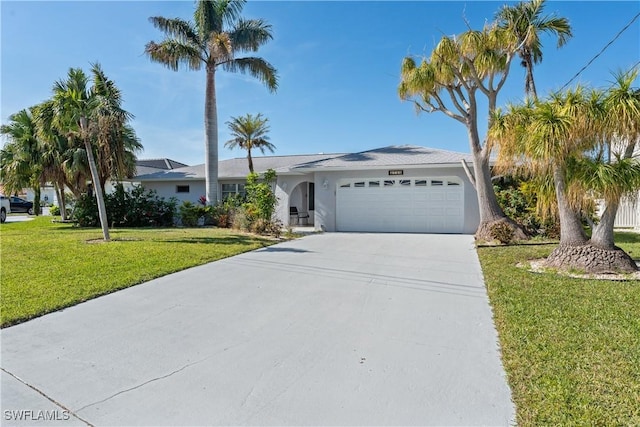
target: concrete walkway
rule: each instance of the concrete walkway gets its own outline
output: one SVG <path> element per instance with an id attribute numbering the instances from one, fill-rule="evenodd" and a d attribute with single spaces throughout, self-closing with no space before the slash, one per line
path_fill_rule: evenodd
<path id="1" fill-rule="evenodd" d="M 456 235 L 327 233 L 306 237 L 177 273 L 2 330 L 2 425 L 505 425 L 512 423 L 515 414 L 501 363 L 492 317 L 472 237 Z"/>

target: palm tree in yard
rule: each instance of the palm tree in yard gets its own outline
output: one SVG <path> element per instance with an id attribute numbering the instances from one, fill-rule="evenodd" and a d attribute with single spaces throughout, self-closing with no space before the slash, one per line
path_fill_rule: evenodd
<path id="1" fill-rule="evenodd" d="M 537 95 L 533 72 L 534 64 L 540 63 L 543 59 L 541 37 L 545 33 L 557 37 L 557 47 L 562 47 L 572 36 L 570 23 L 566 18 L 553 16 L 544 16 L 543 11 L 545 4 L 545 0 L 530 0 L 511 5 L 504 5 L 495 16 L 501 27 L 512 31 L 518 39 L 518 54 L 521 60 L 521 64 L 525 69 L 525 93 L 536 99 Z"/>
<path id="2" fill-rule="evenodd" d="M 107 78 L 99 65 L 94 63 L 92 70 L 92 80 L 80 69 L 70 69 L 67 78 L 54 83 L 52 100 L 53 116 L 52 125 L 61 133 L 66 135 L 70 140 L 76 138 L 82 142 L 90 172 L 98 209 L 104 240 L 110 240 L 104 196 L 99 171 L 97 165 L 95 152 L 99 151 L 101 146 L 110 143 L 117 129 L 123 128 L 132 115 L 121 108 L 122 101 L 121 94 L 112 81 Z"/>
<path id="3" fill-rule="evenodd" d="M 591 193 L 597 193 L 606 200 L 608 209 L 617 203 L 621 194 L 640 184 L 637 174 L 640 169 L 627 160 L 617 164 L 604 162 L 593 154 L 612 136 L 607 117 L 611 114 L 606 101 L 609 97 L 604 96 L 602 92 L 579 87 L 573 90 L 555 93 L 543 101 L 530 102 L 521 106 L 510 106 L 506 113 L 496 112 L 489 134 L 493 143 L 499 146 L 498 167 L 507 170 L 515 168 L 531 176 L 549 179 L 553 182 L 560 224 L 560 244 L 549 256 L 546 261 L 548 266 L 566 269 L 574 268 L 594 273 L 614 271 L 632 272 L 637 269 L 636 264 L 625 252 L 613 245 L 613 217 L 604 216 L 605 223 L 596 225 L 591 240 L 586 235 L 582 222 L 584 201 Z M 606 238 L 598 237 L 598 227 L 611 228 Z M 617 127 L 616 135 L 620 135 L 622 127 Z"/>
<path id="4" fill-rule="evenodd" d="M 240 117 L 234 117 L 226 123 L 230 130 L 233 138 L 226 142 L 225 146 L 231 149 L 238 147 L 247 151 L 248 164 L 250 173 L 254 172 L 251 149 L 259 149 L 264 155 L 265 149 L 274 152 L 275 146 L 269 142 L 269 136 L 267 135 L 269 131 L 268 118 L 264 118 L 259 112 L 255 117 L 250 114 Z"/>
<path id="5" fill-rule="evenodd" d="M 512 59 L 516 54 L 516 38 L 512 32 L 493 25 L 489 25 L 479 31 L 470 30 L 457 36 L 444 36 L 433 50 L 430 56 L 422 59 L 419 63 L 412 57 L 407 57 L 403 60 L 401 70 L 401 81 L 397 91 L 401 99 L 413 102 L 417 111 L 430 113 L 438 111 L 466 126 L 474 167 L 472 172 L 463 164 L 470 180 L 476 190 L 480 214 L 480 223 L 475 236 L 481 240 L 493 240 L 493 230 L 497 225 L 505 224 L 514 231 L 514 237 L 519 240 L 528 238 L 522 228 L 507 217 L 498 202 L 491 180 L 490 160 L 492 147 L 480 134 L 478 116 L 485 100 L 489 121 L 497 107 L 497 97 L 508 76 Z"/>
<path id="6" fill-rule="evenodd" d="M 590 240 L 596 246 L 608 249 L 614 249 L 614 224 L 621 198 L 626 195 L 630 195 L 640 190 L 640 159 L 633 157 L 636 147 L 640 140 L 640 89 L 632 86 L 638 75 L 639 70 L 638 68 L 628 71 L 615 73 L 613 85 L 604 93 L 601 116 L 603 132 L 596 148 L 597 156 L 582 163 L 579 169 L 581 181 L 604 202 L 604 208 L 599 221 L 595 226 Z"/>
<path id="7" fill-rule="evenodd" d="M 145 51 L 151 60 L 162 64 L 175 71 L 182 67 L 193 70 L 206 69 L 206 84 L 204 118 L 205 122 L 205 154 L 206 198 L 208 203 L 215 204 L 218 200 L 218 125 L 215 77 L 218 67 L 226 71 L 248 73 L 265 84 L 270 91 L 275 91 L 278 85 L 276 69 L 270 64 L 260 57 L 237 57 L 241 53 L 254 52 L 272 38 L 271 26 L 261 19 L 242 19 L 240 15 L 246 0 L 197 0 L 193 23 L 178 18 L 150 17 L 151 24 L 165 33 L 166 38 L 158 43 L 151 41 L 145 46 Z"/>
<path id="8" fill-rule="evenodd" d="M 6 190 L 11 193 L 21 190 L 26 187 L 31 187 L 34 191 L 33 211 L 36 215 L 40 213 L 40 185 L 43 180 L 43 169 L 40 162 L 41 144 L 37 135 L 37 127 L 31 109 L 24 109 L 9 117 L 9 123 L 0 127 L 0 133 L 8 137 L 8 142 L 0 152 L 0 167 L 2 171 L 0 178 Z"/>

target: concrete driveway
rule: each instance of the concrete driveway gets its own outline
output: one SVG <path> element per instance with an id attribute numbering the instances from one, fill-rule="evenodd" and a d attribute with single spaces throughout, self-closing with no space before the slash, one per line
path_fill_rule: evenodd
<path id="1" fill-rule="evenodd" d="M 177 273 L 2 330 L 2 423 L 13 425 L 490 425 L 510 425 L 514 419 L 514 409 L 500 359 L 496 333 L 472 237 L 457 235 L 327 233 L 310 236 Z"/>

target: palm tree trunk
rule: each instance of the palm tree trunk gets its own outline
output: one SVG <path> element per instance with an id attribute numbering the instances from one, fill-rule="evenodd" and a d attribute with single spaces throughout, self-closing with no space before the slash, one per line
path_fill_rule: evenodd
<path id="1" fill-rule="evenodd" d="M 41 213 L 40 198 L 41 200 L 41 188 L 39 183 L 35 183 L 37 184 L 33 186 L 34 193 L 33 210 L 34 215 L 40 215 Z"/>
<path id="2" fill-rule="evenodd" d="M 506 222 L 514 231 L 513 238 L 517 240 L 523 240 L 527 239 L 526 233 L 514 222 L 508 218 L 498 203 L 491 179 L 491 173 L 489 165 L 489 153 L 482 150 L 477 129 L 471 121 L 467 126 L 473 156 L 474 176 L 480 216 L 480 223 L 475 235 L 477 239 L 481 240 L 490 241 L 494 239 L 492 227 L 498 222 Z"/>
<path id="3" fill-rule="evenodd" d="M 105 241 L 109 241 L 110 238 L 106 208 L 104 201 L 104 195 L 91 144 L 87 135 L 88 129 L 86 118 L 81 118 L 80 121 L 83 134 L 84 143 L 92 178 L 94 189 L 94 191 L 98 206 L 98 210 L 103 236 Z"/>
<path id="4" fill-rule="evenodd" d="M 590 241 L 595 246 L 606 249 L 615 249 L 614 238 L 614 224 L 619 204 L 618 201 L 606 202 L 606 206 L 598 224 L 594 228 Z"/>
<path id="5" fill-rule="evenodd" d="M 250 173 L 254 173 L 254 168 L 251 153 L 251 148 L 247 149 L 248 155 L 247 153 L 248 163 Z"/>
<path id="6" fill-rule="evenodd" d="M 208 204 L 213 205 L 217 204 L 219 199 L 218 194 L 218 125 L 215 84 L 215 65 L 207 65 L 206 74 L 205 116 L 205 181 L 206 199 Z"/>
<path id="7" fill-rule="evenodd" d="M 560 223 L 560 245 L 576 246 L 583 245 L 587 242 L 587 238 L 580 220 L 578 216 L 571 207 L 566 197 L 564 172 L 560 167 L 556 165 L 553 170 L 553 174 L 554 184 L 559 211 Z"/>
<path id="8" fill-rule="evenodd" d="M 526 77 L 525 90 L 526 94 L 532 96 L 534 100 L 538 99 L 533 73 L 533 63 L 531 55 L 526 55 L 525 60 Z"/>
<path id="9" fill-rule="evenodd" d="M 62 221 L 66 221 L 67 220 L 66 211 L 66 202 L 64 192 L 64 183 L 58 183 L 56 184 L 55 185 L 55 189 L 58 201 L 58 208 L 59 206 Z"/>

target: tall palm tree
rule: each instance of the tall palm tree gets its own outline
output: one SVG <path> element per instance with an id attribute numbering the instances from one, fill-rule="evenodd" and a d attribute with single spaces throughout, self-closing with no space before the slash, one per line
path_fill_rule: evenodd
<path id="1" fill-rule="evenodd" d="M 529 0 L 520 2 L 514 5 L 504 5 L 495 16 L 501 27 L 513 31 L 518 40 L 518 54 L 521 59 L 521 64 L 525 69 L 525 93 L 535 99 L 537 95 L 533 72 L 534 64 L 540 63 L 543 57 L 541 35 L 547 33 L 557 37 L 557 47 L 562 47 L 572 36 L 570 23 L 565 17 L 543 16 L 545 0 Z"/>
<path id="2" fill-rule="evenodd" d="M 479 96 L 485 97 L 490 122 L 496 108 L 498 95 L 508 76 L 511 62 L 516 52 L 516 39 L 512 32 L 491 24 L 480 31 L 470 30 L 458 36 L 443 36 L 429 57 L 425 58 L 418 64 L 413 57 L 406 57 L 403 61 L 401 69 L 401 82 L 398 88 L 400 99 L 412 101 L 418 112 L 423 111 L 429 113 L 439 111 L 466 126 L 473 163 L 473 173 L 463 164 L 469 178 L 476 190 L 480 214 L 480 223 L 475 236 L 481 240 L 493 240 L 492 229 L 497 223 L 506 222 L 513 231 L 515 239 L 526 239 L 526 234 L 519 226 L 507 217 L 498 203 L 491 180 L 490 159 L 492 146 L 480 137 L 478 119 L 480 101 Z"/>
<path id="3" fill-rule="evenodd" d="M 278 84 L 276 69 L 263 59 L 258 57 L 236 57 L 243 52 L 256 52 L 258 48 L 272 38 L 271 26 L 261 19 L 242 19 L 240 15 L 246 0 L 197 0 L 193 23 L 178 18 L 150 17 L 151 24 L 165 33 L 166 38 L 159 43 L 152 41 L 146 45 L 145 51 L 151 60 L 162 64 L 175 71 L 181 66 L 191 70 L 199 70 L 204 67 L 206 71 L 206 84 L 204 118 L 205 124 L 205 164 L 206 198 L 208 203 L 215 204 L 218 200 L 218 126 L 215 79 L 215 74 L 218 67 L 230 72 L 248 73 L 265 84 L 270 91 L 276 91 Z"/>
<path id="4" fill-rule="evenodd" d="M 60 80 L 54 84 L 52 102 L 54 113 L 52 125 L 70 138 L 77 138 L 82 141 L 91 176 L 94 192 L 98 206 L 98 212 L 105 242 L 110 239 L 103 189 L 97 164 L 94 149 L 108 143 L 113 136 L 114 130 L 122 128 L 132 116 L 121 107 L 122 100 L 121 95 L 111 80 L 106 77 L 99 64 L 93 64 L 91 69 L 92 77 L 92 85 L 89 77 L 80 69 L 70 69 L 66 80 Z"/>
<path id="5" fill-rule="evenodd" d="M 33 116 L 32 109 L 23 109 L 9 117 L 9 123 L 0 127 L 0 133 L 7 136 L 9 141 L 0 152 L 0 167 L 2 171 L 0 178 L 5 188 L 9 192 L 19 191 L 26 187 L 31 187 L 34 192 L 34 200 L 33 211 L 37 216 L 40 212 L 40 205 L 41 183 L 43 179 L 43 170 L 40 159 L 41 145 L 37 135 L 37 127 Z"/>
<path id="6" fill-rule="evenodd" d="M 264 155 L 265 149 L 274 152 L 275 146 L 269 142 L 269 136 L 267 135 L 270 129 L 268 125 L 268 118 L 263 117 L 259 112 L 255 117 L 250 114 L 240 117 L 233 117 L 230 121 L 226 122 L 231 132 L 233 138 L 225 143 L 226 147 L 232 149 L 238 147 L 247 151 L 248 164 L 250 173 L 254 173 L 254 169 L 251 151 L 253 149 L 259 149 Z"/>

